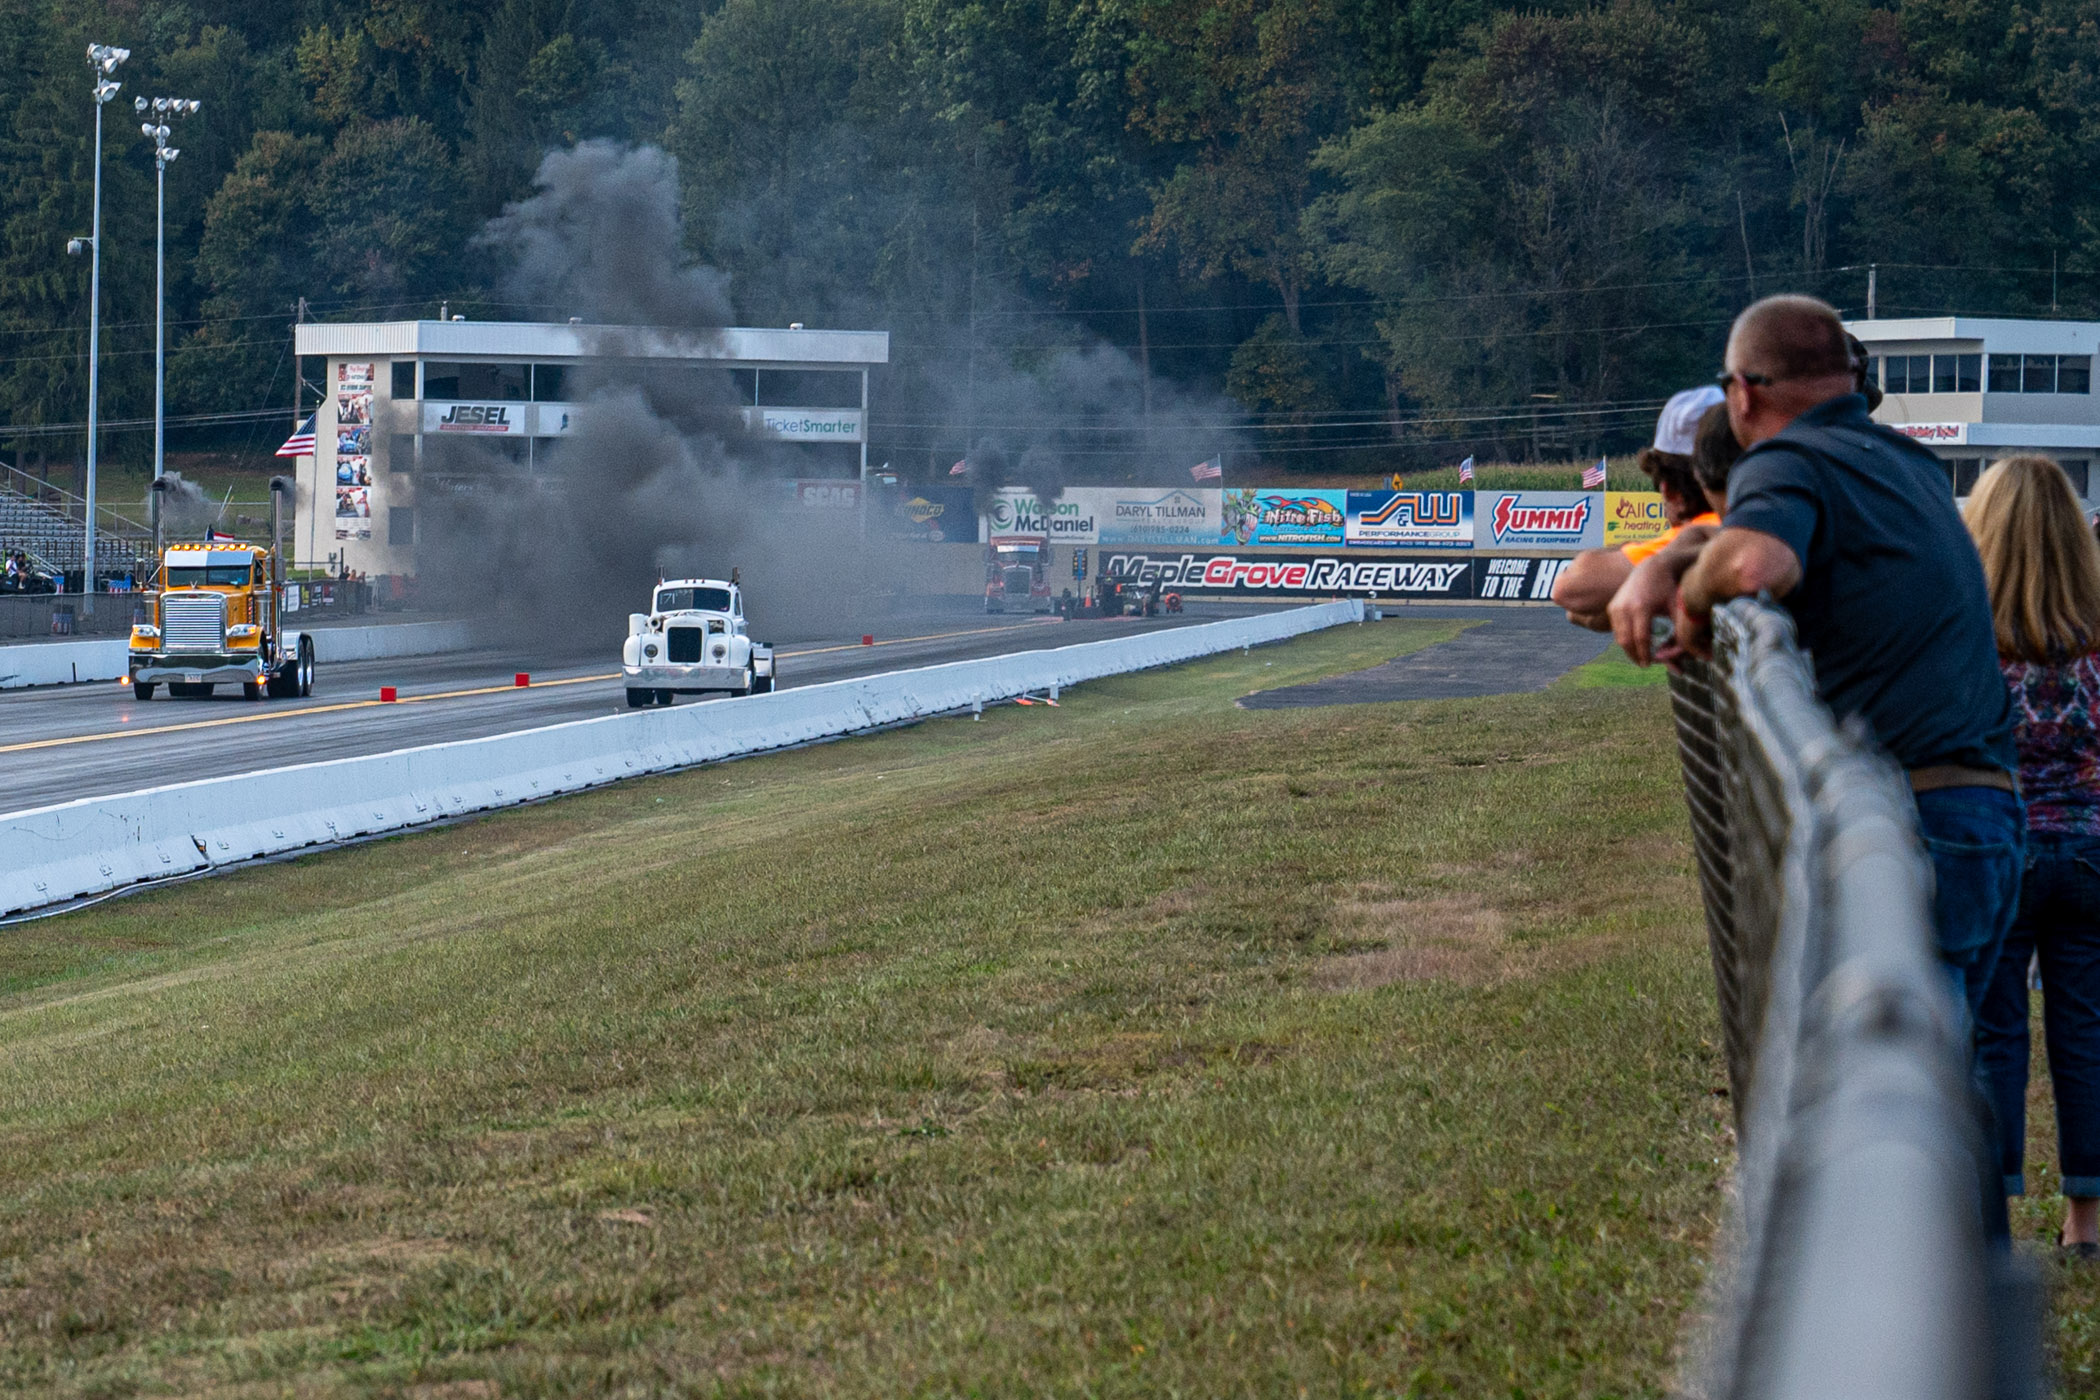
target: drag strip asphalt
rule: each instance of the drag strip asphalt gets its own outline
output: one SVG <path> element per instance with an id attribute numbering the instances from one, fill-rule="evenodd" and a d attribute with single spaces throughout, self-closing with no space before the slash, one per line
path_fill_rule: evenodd
<path id="1" fill-rule="evenodd" d="M 134 699 L 127 683 L 111 682 L 0 692 L 0 812 L 305 762 L 370 754 L 626 712 L 616 638 L 584 655 L 496 649 L 461 654 L 329 664 L 321 651 L 315 693 L 310 699 L 246 701 L 236 686 L 222 686 L 211 700 Z M 777 647 L 782 689 L 894 670 L 1067 645 L 1241 615 L 1247 608 L 1197 605 L 1178 617 L 1062 621 L 964 611 L 893 619 L 894 637 L 877 632 L 875 646 L 862 646 L 858 636 L 823 637 Z M 715 697 L 680 697 L 679 705 L 724 703 Z M 398 702 L 379 701 L 380 686 L 397 687 Z M 530 673 L 530 687 L 515 687 L 514 672 Z"/>

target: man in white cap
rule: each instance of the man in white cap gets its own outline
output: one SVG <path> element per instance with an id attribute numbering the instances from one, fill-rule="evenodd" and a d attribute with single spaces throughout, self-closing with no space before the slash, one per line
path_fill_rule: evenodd
<path id="1" fill-rule="evenodd" d="M 1661 492 L 1668 531 L 1658 538 L 1613 549 L 1588 550 L 1576 557 L 1560 575 L 1553 590 L 1553 600 L 1565 609 L 1571 622 L 1598 632 L 1613 630 L 1606 608 L 1638 563 L 1666 547 L 1687 524 L 1718 525 L 1717 503 L 1710 503 L 1691 469 L 1701 415 L 1724 399 L 1723 391 L 1710 384 L 1677 393 L 1668 400 L 1658 420 L 1654 442 L 1638 456 L 1637 464 Z"/>

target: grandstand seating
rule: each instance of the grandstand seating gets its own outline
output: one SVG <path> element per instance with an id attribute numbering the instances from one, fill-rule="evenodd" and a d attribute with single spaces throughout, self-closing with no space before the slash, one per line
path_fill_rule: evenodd
<path id="1" fill-rule="evenodd" d="M 84 544 L 80 521 L 63 510 L 66 498 L 54 506 L 6 485 L 0 485 L 0 551 L 24 550 L 43 567 L 54 572 L 76 573 L 82 567 Z M 134 522 L 122 521 L 113 525 L 105 513 L 104 528 L 97 541 L 98 572 L 129 573 L 136 569 L 140 559 L 151 555 L 150 540 L 140 533 Z"/>

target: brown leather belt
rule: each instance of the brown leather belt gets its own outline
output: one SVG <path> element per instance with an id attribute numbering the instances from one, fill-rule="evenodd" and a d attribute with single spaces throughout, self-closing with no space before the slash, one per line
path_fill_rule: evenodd
<path id="1" fill-rule="evenodd" d="M 1908 769 L 1909 784 L 1915 793 L 1958 787 L 1981 787 L 1997 789 L 2017 794 L 2018 786 L 2014 775 L 2002 769 L 1969 767 L 1964 765 L 1946 764 Z"/>

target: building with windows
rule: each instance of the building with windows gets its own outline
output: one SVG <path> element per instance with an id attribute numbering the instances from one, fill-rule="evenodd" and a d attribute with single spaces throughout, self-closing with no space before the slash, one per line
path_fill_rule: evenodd
<path id="1" fill-rule="evenodd" d="M 1886 395 L 1875 417 L 1932 448 L 1946 464 L 1954 494 L 1965 497 L 1982 469 L 1994 460 L 2024 451 L 2058 460 L 2082 499 L 2094 500 L 2093 459 L 2100 456 L 2100 399 L 2094 395 L 2093 362 L 2100 345 L 2100 322 L 1941 317 L 1847 322 L 1847 328 L 1869 348 L 1870 370 Z"/>
<path id="2" fill-rule="evenodd" d="M 300 324 L 295 335 L 302 376 L 323 395 L 314 413 L 315 452 L 298 460 L 298 521 L 293 553 L 298 567 L 340 567 L 370 575 L 413 573 L 418 482 L 441 476 L 478 476 L 484 485 L 526 480 L 554 464 L 558 441 L 575 433 L 589 409 L 581 385 L 619 361 L 618 377 L 647 375 L 677 390 L 679 374 L 694 374 L 694 401 L 723 407 L 724 427 L 790 445 L 787 480 L 834 481 L 857 500 L 866 476 L 869 371 L 889 360 L 887 332 L 733 328 L 704 335 L 653 328 L 454 320 Z"/>

